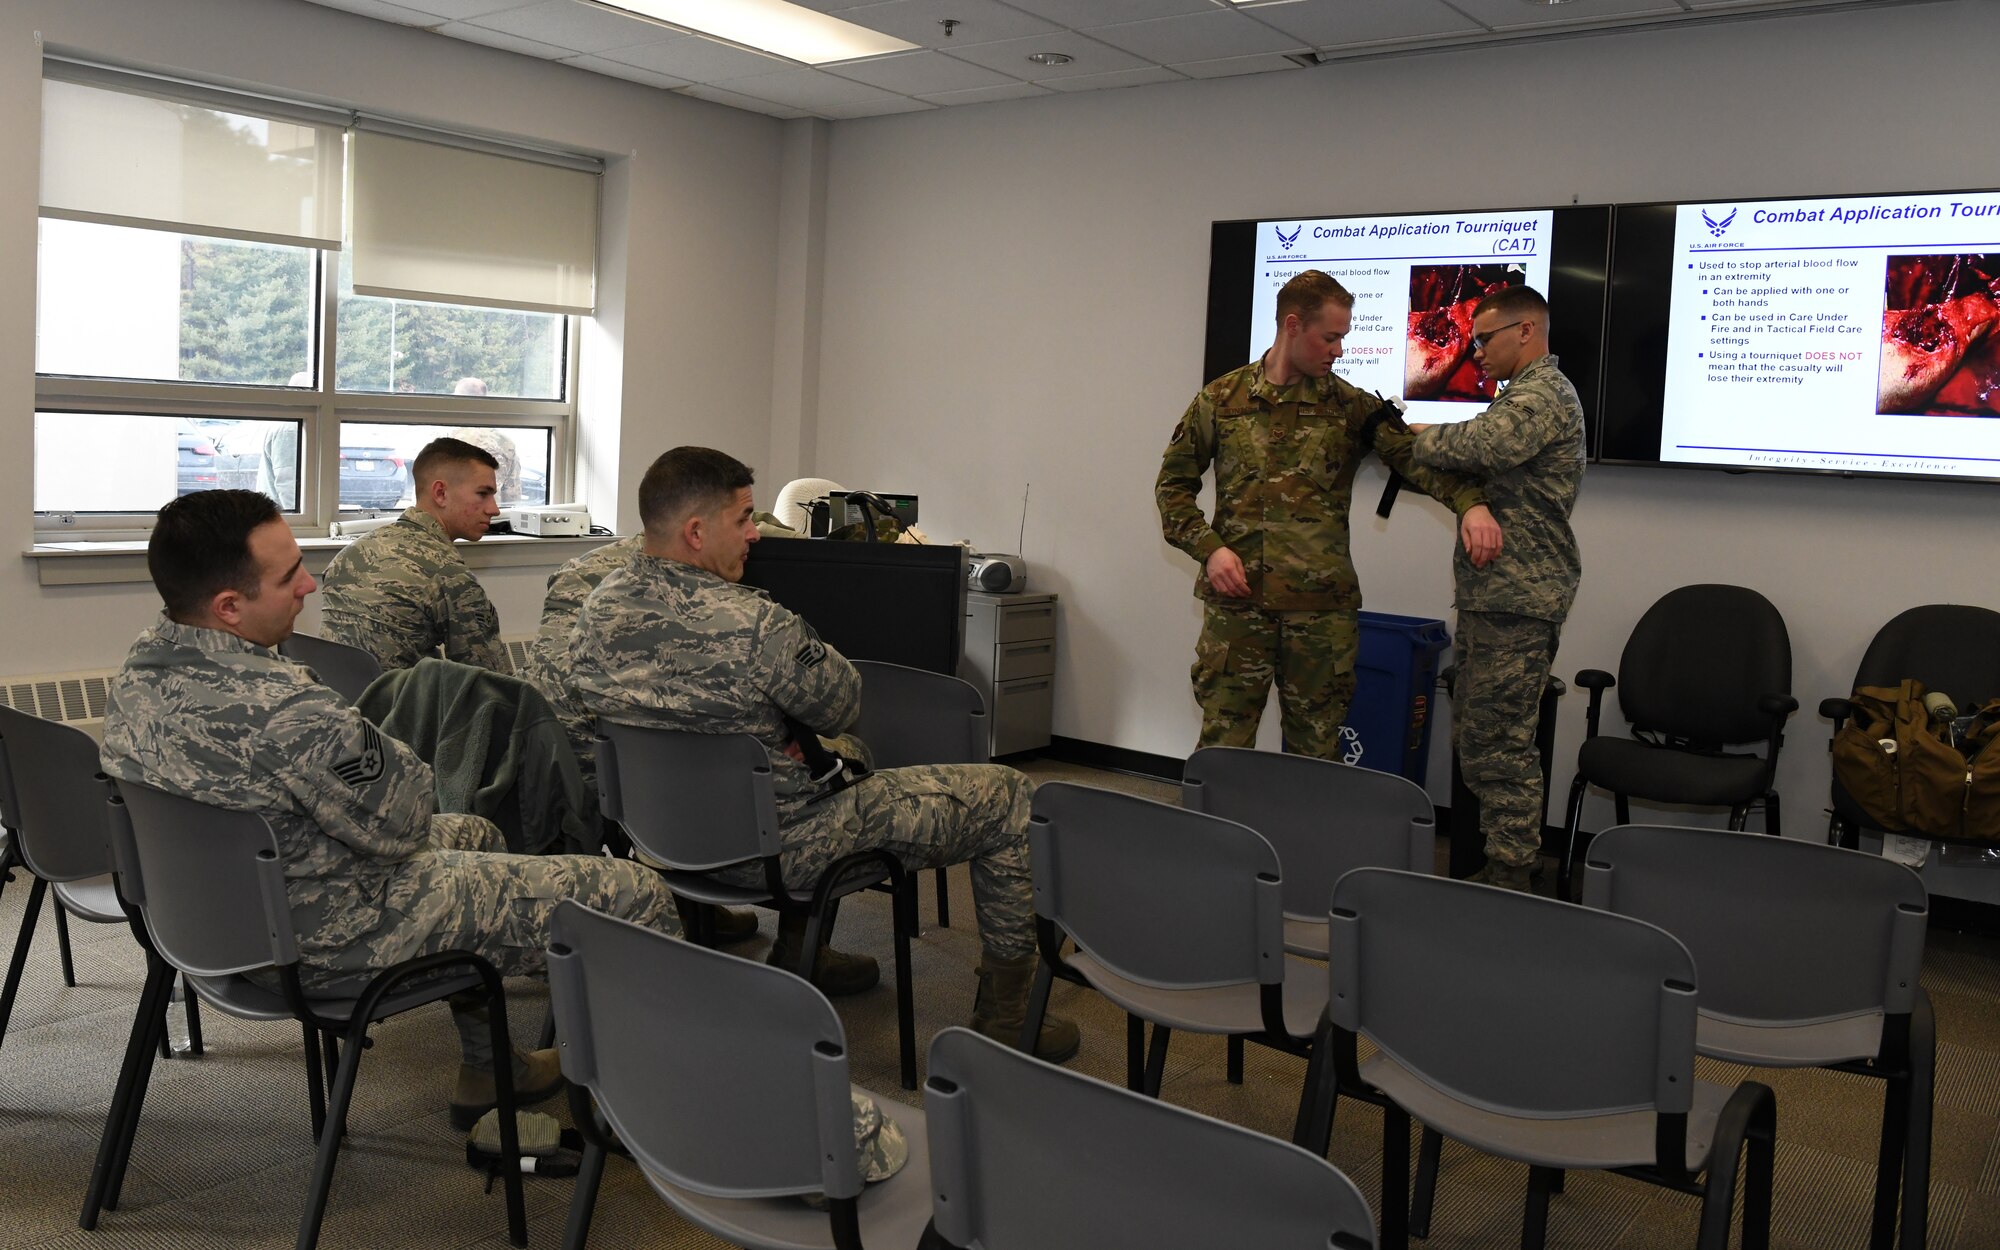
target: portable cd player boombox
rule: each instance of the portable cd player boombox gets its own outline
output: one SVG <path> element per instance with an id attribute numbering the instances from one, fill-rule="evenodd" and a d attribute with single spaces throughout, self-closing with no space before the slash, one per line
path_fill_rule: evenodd
<path id="1" fill-rule="evenodd" d="M 1027 564 L 1023 556 L 1011 554 L 972 553 L 968 564 L 968 583 L 971 590 L 995 593 L 1009 593 L 1025 590 L 1028 574 Z"/>

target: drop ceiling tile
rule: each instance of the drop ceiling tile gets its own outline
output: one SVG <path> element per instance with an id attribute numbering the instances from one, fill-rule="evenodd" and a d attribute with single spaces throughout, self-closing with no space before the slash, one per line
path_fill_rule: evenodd
<path id="1" fill-rule="evenodd" d="M 581 55 L 566 59 L 563 63 L 600 74 L 621 78 L 635 83 L 672 90 L 689 85 L 687 80 L 610 60 L 594 55 Z"/>
<path id="2" fill-rule="evenodd" d="M 441 20 L 436 15 L 421 11 L 413 7 L 387 3 L 382 0 L 312 0 L 322 6 L 379 20 L 408 26 L 427 27 L 436 25 Z"/>
<path id="3" fill-rule="evenodd" d="M 1143 66 L 1139 68 L 1047 80 L 1045 85 L 1055 91 L 1076 92 L 1100 89 L 1113 89 L 1173 81 L 1185 81 L 1185 76 L 1163 66 Z"/>
<path id="4" fill-rule="evenodd" d="M 1067 28 L 1079 29 L 1210 11 L 1218 7 L 1216 0 L 1006 0 L 1012 6 L 1045 18 Z"/>
<path id="5" fill-rule="evenodd" d="M 900 96 L 891 96 L 877 103 L 830 107 L 821 111 L 820 115 L 833 120 L 847 120 L 912 112 L 933 110 L 936 106 L 922 101 Z"/>
<path id="6" fill-rule="evenodd" d="M 769 72 L 797 64 L 788 60 L 752 52 L 702 37 L 690 35 L 660 42 L 610 50 L 603 54 L 608 59 L 699 83 L 708 83 Z"/>
<path id="7" fill-rule="evenodd" d="M 955 49 L 954 57 L 1034 82 L 1144 67 L 1146 61 L 1075 32 L 1059 31 L 1050 34 Z M 1073 58 L 1069 64 L 1054 66 L 1035 65 L 1027 60 L 1029 54 L 1041 52 L 1061 53 Z"/>
<path id="8" fill-rule="evenodd" d="M 785 120 L 809 116 L 807 112 L 770 101 L 758 99 L 705 84 L 694 84 L 679 91 L 678 93 L 745 111 L 755 112 Z"/>
<path id="9" fill-rule="evenodd" d="M 1226 58 L 1176 64 L 1172 68 L 1193 78 L 1204 79 L 1298 69 L 1302 67 L 1282 54 L 1266 54 Z"/>
<path id="10" fill-rule="evenodd" d="M 1840 3 L 1842 0 L 1680 0 L 1685 7 L 1694 10 L 1765 8 L 1815 8 Z"/>
<path id="11" fill-rule="evenodd" d="M 1425 39 L 1448 34 L 1482 32 L 1485 28 L 1438 0 L 1397 0 L 1393 5 L 1374 0 L 1289 0 L 1243 9 L 1248 15 L 1318 48 L 1350 47 L 1363 44 Z"/>
<path id="12" fill-rule="evenodd" d="M 1519 0 L 1451 0 L 1454 7 L 1494 30 L 1514 30 L 1537 27 L 1615 24 L 1618 19 L 1660 14 L 1680 14 L 1686 12 L 1673 0 L 1588 0 L 1584 3 L 1556 5 L 1528 5 Z"/>
<path id="13" fill-rule="evenodd" d="M 573 55 L 575 50 L 563 48 L 540 41 L 461 22 L 450 22 L 436 28 L 440 34 L 498 49 L 546 59 L 557 60 Z"/>
<path id="14" fill-rule="evenodd" d="M 1019 82 L 1008 82 L 998 85 L 965 90 L 922 94 L 919 98 L 934 104 L 945 106 L 1003 101 L 1052 94 L 1048 88 L 1031 83 Z"/>
<path id="15" fill-rule="evenodd" d="M 951 50 L 970 45 L 1002 41 L 1060 29 L 1055 24 L 994 0 L 890 0 L 839 11 L 836 17 L 931 49 Z M 947 37 L 942 22 L 949 18 L 959 22 Z"/>
<path id="16" fill-rule="evenodd" d="M 545 3 L 489 14 L 473 20 L 473 25 L 586 53 L 597 53 L 620 47 L 654 42 L 677 33 L 654 23 L 569 0 L 549 0 Z"/>
<path id="17" fill-rule="evenodd" d="M 1017 80 L 994 70 L 955 59 L 938 52 L 921 51 L 821 67 L 828 73 L 906 95 L 921 96 L 1006 85 Z"/>
<path id="18" fill-rule="evenodd" d="M 801 66 L 775 72 L 726 80 L 726 90 L 819 114 L 829 108 L 879 102 L 893 94 L 872 86 L 837 77 L 813 68 Z"/>
<path id="19" fill-rule="evenodd" d="M 1089 29 L 1088 35 L 1156 63 L 1167 64 L 1298 50 L 1306 45 L 1297 37 L 1278 31 L 1238 12 L 1217 9 L 1207 12 Z"/>

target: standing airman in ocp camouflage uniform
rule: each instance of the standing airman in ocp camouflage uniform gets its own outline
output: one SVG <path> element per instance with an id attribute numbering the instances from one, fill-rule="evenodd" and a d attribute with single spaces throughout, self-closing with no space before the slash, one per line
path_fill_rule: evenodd
<path id="1" fill-rule="evenodd" d="M 1570 521 L 1584 470 L 1583 414 L 1577 392 L 1548 351 L 1548 304 L 1533 288 L 1511 287 L 1488 296 L 1477 305 L 1472 323 L 1476 361 L 1506 388 L 1485 411 L 1464 423 L 1416 427 L 1412 454 L 1420 465 L 1482 475 L 1506 536 L 1504 550 L 1487 562 L 1457 554 L 1454 569 L 1458 622 L 1455 637 L 1454 726 L 1463 777 L 1479 801 L 1488 864 L 1474 879 L 1525 891 L 1540 844 L 1545 789 L 1535 739 L 1539 707 L 1561 631 L 1580 581 L 1580 555 Z"/>
<path id="2" fill-rule="evenodd" d="M 1349 510 L 1355 469 L 1372 445 L 1392 468 L 1455 510 L 1468 548 L 1498 547 L 1498 533 L 1479 487 L 1466 479 L 1417 467 L 1410 460 L 1408 436 L 1371 419 L 1383 403 L 1330 372 L 1350 327 L 1353 296 L 1327 274 L 1312 269 L 1291 279 L 1277 296 L 1277 340 L 1261 359 L 1212 381 L 1198 394 L 1171 436 L 1155 486 L 1165 539 L 1203 564 L 1194 591 L 1206 604 L 1191 677 L 1203 718 L 1199 744 L 1252 747 L 1272 682 L 1278 681 L 1285 749 L 1322 758 L 1340 758 L 1338 735 L 1355 688 L 1360 593 L 1349 551 Z M 1212 525 L 1196 502 L 1203 472 L 1214 465 L 1217 503 Z"/>
<path id="3" fill-rule="evenodd" d="M 356 992 L 370 975 L 401 960 L 446 949 L 478 952 L 508 976 L 542 972 L 552 907 L 563 898 L 651 927 L 678 933 L 671 894 L 655 874 L 637 864 L 590 856 L 506 855 L 498 827 L 478 816 L 437 814 L 433 773 L 410 748 L 381 732 L 304 667 L 275 654 L 315 584 L 273 502 L 261 493 L 231 490 L 192 494 L 163 507 L 149 544 L 148 565 L 167 610 L 137 641 L 111 687 L 102 756 L 106 773 L 229 810 L 254 812 L 268 820 L 278 840 L 299 947 L 301 979 L 309 989 Z M 492 1056 L 481 1004 L 453 1001 L 466 1061 L 450 1103 L 454 1121 L 466 1128 L 493 1104 Z M 517 1059 L 516 1088 L 525 1102 L 548 1096 L 562 1085 L 554 1050 Z"/>
<path id="4" fill-rule="evenodd" d="M 454 539 L 477 542 L 497 512 L 494 456 L 482 449 L 453 438 L 440 438 L 425 446 L 412 465 L 417 502 L 395 522 L 351 542 L 330 561 L 324 577 L 323 629 L 328 638 L 368 651 L 387 669 L 409 668 L 442 646 L 445 658 L 505 673 L 512 671 L 499 632 L 498 615 L 482 587 L 453 546 Z"/>
<path id="5" fill-rule="evenodd" d="M 989 764 L 885 769 L 837 791 L 816 782 L 800 757 L 799 734 L 838 735 L 859 718 L 859 673 L 803 620 L 757 589 L 739 585 L 749 544 L 756 541 L 751 469 L 720 451 L 685 446 L 665 453 L 648 469 L 639 490 L 646 545 L 625 568 L 608 576 L 585 603 L 571 641 L 570 681 L 599 720 L 710 733 L 750 733 L 763 743 L 771 761 L 787 883 L 806 887 L 834 860 L 857 851 L 886 848 L 913 870 L 970 861 L 983 950 L 972 1026 L 988 1035 L 1017 1045 L 1036 959 L 1027 838 L 1032 785 L 1016 770 Z M 1078 1049 L 1076 1025 L 1050 1017 L 1036 1046 L 1037 1054 L 1059 1062 Z M 746 870 L 745 884 L 761 883 L 754 870 Z"/>

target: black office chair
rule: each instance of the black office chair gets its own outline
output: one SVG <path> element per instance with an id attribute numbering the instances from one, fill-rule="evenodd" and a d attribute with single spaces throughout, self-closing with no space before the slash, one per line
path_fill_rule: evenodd
<path id="1" fill-rule="evenodd" d="M 1618 824 L 1630 823 L 1628 799 L 1729 808 L 1729 828 L 1743 830 L 1751 806 L 1762 802 L 1766 833 L 1780 834 L 1780 807 L 1774 779 L 1785 719 L 1799 706 L 1791 693 L 1791 650 L 1786 624 L 1774 605 L 1757 591 L 1730 585 L 1702 584 L 1678 588 L 1661 597 L 1637 622 L 1621 656 L 1617 677 L 1596 668 L 1579 672 L 1576 682 L 1590 691 L 1586 733 L 1570 794 L 1558 884 L 1559 896 L 1568 899 L 1583 801 L 1591 784 L 1613 792 Z M 1603 691 L 1617 686 L 1620 708 L 1631 724 L 1634 737 L 1599 736 Z M 1761 742 L 1767 747 L 1763 755 L 1725 751 L 1726 746 Z"/>
<path id="2" fill-rule="evenodd" d="M 1874 636 L 1857 669 L 1853 686 L 1893 687 L 1912 677 L 1929 689 L 1944 691 L 1966 710 L 2000 695 L 2000 612 L 1970 605 L 1932 604 L 1909 608 L 1885 624 Z M 1836 774 L 1832 784 L 1832 811 L 1827 841 L 1856 849 L 1862 831 L 1880 832 L 1844 788 Z M 1854 710 L 1847 698 L 1828 698 L 1819 703 L 1820 714 L 1832 720 L 1836 735 Z"/>

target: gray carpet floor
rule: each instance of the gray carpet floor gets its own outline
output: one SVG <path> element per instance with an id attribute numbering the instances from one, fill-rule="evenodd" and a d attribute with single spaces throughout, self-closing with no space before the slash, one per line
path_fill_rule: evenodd
<path id="1" fill-rule="evenodd" d="M 52 924 L 44 915 L 0 1057 L 0 1247 L 278 1247 L 292 1244 L 313 1154 L 296 1026 L 253 1025 L 206 1013 L 206 1055 L 156 1064 L 122 1205 L 88 1233 L 75 1224 L 139 990 L 143 962 L 123 927 L 72 923 L 78 986 L 61 985 Z M 383 1025 L 365 1059 L 323 1236 L 324 1247 L 506 1247 L 503 1203 L 463 1161 L 462 1139 L 443 1114 L 457 1048 L 444 1008 L 434 1006 Z M 1936 1008 L 1940 1044 L 1930 1228 L 1935 1250 L 2000 1248 L 2000 941 L 1932 931 L 1924 980 Z M 1817 1070 L 1760 1074 L 1779 1095 L 1775 1246 L 1782 1250 L 1865 1246 L 1881 1098 L 1880 1082 Z M 1697 1201 L 1620 1178 L 1577 1173 L 1551 1207 L 1550 1246 L 1636 1250 L 1693 1245 Z M 1251 1046 L 1243 1085 L 1225 1081 L 1221 1040 L 1176 1035 L 1162 1092 L 1167 1101 L 1281 1137 L 1290 1131 L 1304 1063 Z M 1439 1250 L 1517 1245 L 1526 1169 L 1447 1144 L 1429 1246 Z M 970 1016 L 977 948 L 967 873 L 951 872 L 953 927 L 937 928 L 927 878 L 914 974 L 919 1041 Z M 723 1244 L 680 1220 L 621 1159 L 610 1162 L 591 1239 L 599 1247 L 705 1247 Z M 887 981 L 872 992 L 840 1001 L 857 1081 L 885 1096 L 921 1101 L 897 1085 L 894 994 Z M 1071 1069 L 1122 1083 L 1125 1063 L 1123 1014 L 1085 990 L 1058 984 L 1052 1006 L 1084 1024 L 1085 1047 Z M 1331 1158 L 1373 1199 L 1380 1179 L 1379 1114 L 1343 1101 Z M 864 895 L 843 907 L 838 944 L 890 961 L 887 900 Z M 572 1186 L 566 1179 L 527 1179 L 531 1245 L 558 1246 Z M 1039 780 L 1079 780 L 1171 799 L 1169 786 L 1040 762 L 1028 768 Z M 547 1005 L 543 986 L 523 981 L 510 987 L 516 1034 L 528 1041 Z M 20 879 L 0 894 L 0 949 L 10 949 L 29 890 Z M 1704 1077 L 1735 1080 L 1745 1070 L 1704 1062 Z"/>

